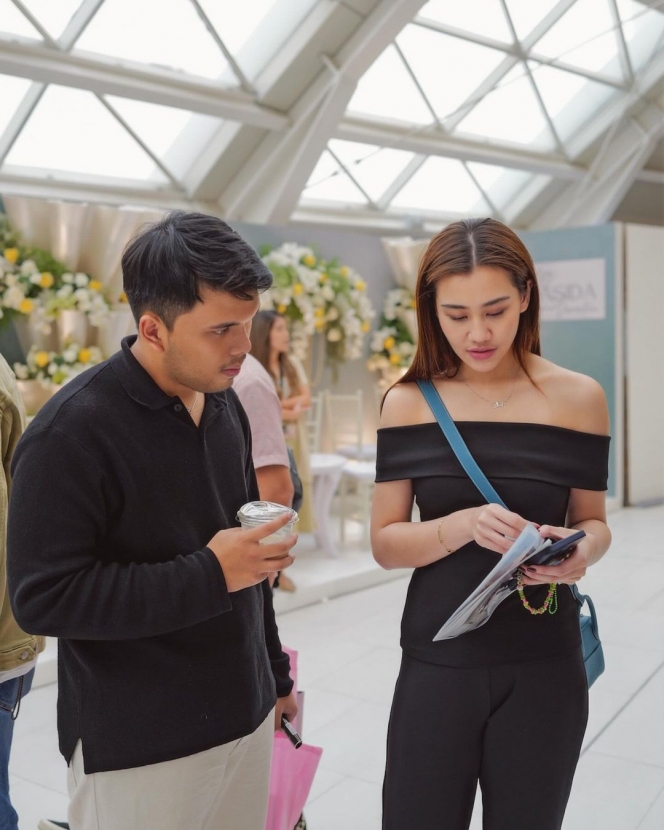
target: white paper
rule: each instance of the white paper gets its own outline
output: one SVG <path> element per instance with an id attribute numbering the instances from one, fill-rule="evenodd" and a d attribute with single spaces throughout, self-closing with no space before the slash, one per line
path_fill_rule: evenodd
<path id="1" fill-rule="evenodd" d="M 536 553 L 551 545 L 551 540 L 542 538 L 533 524 L 528 523 L 522 532 L 509 549 L 485 578 L 461 605 L 453 613 L 434 637 L 434 641 L 450 639 L 477 628 L 486 623 L 497 606 L 516 589 L 513 580 L 516 570 Z"/>

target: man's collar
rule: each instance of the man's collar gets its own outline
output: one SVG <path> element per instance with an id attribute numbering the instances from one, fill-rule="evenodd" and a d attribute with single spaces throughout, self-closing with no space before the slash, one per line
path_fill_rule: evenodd
<path id="1" fill-rule="evenodd" d="M 172 404 L 179 399 L 169 395 L 161 389 L 132 353 L 131 348 L 137 339 L 137 335 L 130 335 L 122 340 L 121 349 L 112 356 L 109 361 L 110 365 L 127 394 L 137 402 L 151 409 L 160 409 Z"/>

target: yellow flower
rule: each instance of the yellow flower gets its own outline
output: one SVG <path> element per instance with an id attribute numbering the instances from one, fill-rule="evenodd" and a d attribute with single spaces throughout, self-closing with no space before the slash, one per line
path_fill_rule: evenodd
<path id="1" fill-rule="evenodd" d="M 78 354 L 78 358 L 79 362 L 84 364 L 90 361 L 91 355 L 90 350 L 86 348 L 82 348 Z"/>
<path id="2" fill-rule="evenodd" d="M 32 312 L 34 308 L 34 302 L 30 299 L 24 298 L 19 305 L 18 310 L 24 314 L 28 314 Z"/>
<path id="3" fill-rule="evenodd" d="M 38 351 L 35 355 L 34 359 L 36 365 L 40 368 L 44 368 L 50 363 L 50 358 L 48 352 L 44 351 Z"/>
<path id="4" fill-rule="evenodd" d="M 328 279 L 328 274 L 326 273 L 322 273 L 319 278 L 319 282 L 321 283 L 325 283 Z"/>
<path id="5" fill-rule="evenodd" d="M 292 291 L 294 296 L 300 296 L 303 292 L 304 290 L 302 284 L 298 283 L 296 283 L 293 287 Z"/>
<path id="6" fill-rule="evenodd" d="M 313 268 L 316 264 L 317 261 L 315 256 L 309 254 L 304 256 L 302 262 L 308 267 Z"/>
<path id="7" fill-rule="evenodd" d="M 349 273 L 349 271 L 348 267 L 344 266 L 343 265 L 340 269 L 340 275 L 343 277 L 347 277 Z"/>
<path id="8" fill-rule="evenodd" d="M 18 258 L 19 252 L 18 248 L 8 248 L 4 250 L 3 254 L 4 258 L 8 260 L 12 264 L 16 263 Z"/>
<path id="9" fill-rule="evenodd" d="M 47 289 L 52 287 L 55 281 L 53 275 L 49 272 L 44 272 L 41 274 L 40 287 Z"/>
<path id="10" fill-rule="evenodd" d="M 323 319 L 319 318 L 315 320 L 315 327 L 317 331 L 323 330 L 325 326 L 325 322 Z"/>
<path id="11" fill-rule="evenodd" d="M 126 294 L 127 293 L 123 291 L 120 295 L 119 300 L 119 302 L 124 303 L 128 303 L 128 299 Z"/>
<path id="12" fill-rule="evenodd" d="M 398 365 L 400 362 L 400 356 L 395 353 L 390 355 L 389 359 L 390 363 L 394 365 Z"/>
<path id="13" fill-rule="evenodd" d="M 282 303 L 277 306 L 277 311 L 281 314 L 285 313 L 287 307 L 288 306 Z"/>
<path id="14" fill-rule="evenodd" d="M 416 308 L 416 303 L 415 298 L 412 298 L 410 302 L 410 307 L 412 308 Z"/>
<path id="15" fill-rule="evenodd" d="M 384 349 L 389 351 L 389 350 L 393 348 L 395 344 L 396 343 L 395 338 L 390 336 L 385 339 L 384 344 Z"/>
<path id="16" fill-rule="evenodd" d="M 96 291 L 100 291 L 102 288 L 102 284 L 100 281 L 96 280 L 90 280 L 88 287 L 91 290 Z"/>
<path id="17" fill-rule="evenodd" d="M 358 291 L 363 292 L 366 288 L 366 283 L 362 280 L 361 279 L 356 281 L 355 287 Z"/>
<path id="18" fill-rule="evenodd" d="M 365 333 L 369 332 L 371 327 L 369 322 L 363 322 L 361 326 L 361 329 L 363 333 Z"/>
<path id="19" fill-rule="evenodd" d="M 325 313 L 324 309 L 319 307 L 315 309 L 314 314 L 316 318 L 320 318 L 324 317 Z"/>

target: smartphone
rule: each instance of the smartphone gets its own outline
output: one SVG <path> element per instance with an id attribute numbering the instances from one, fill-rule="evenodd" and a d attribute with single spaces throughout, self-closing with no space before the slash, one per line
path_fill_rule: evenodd
<path id="1" fill-rule="evenodd" d="M 526 561 L 524 565 L 529 566 L 533 565 L 554 566 L 559 564 L 571 555 L 579 542 L 585 535 L 585 531 L 581 530 L 565 538 L 554 542 L 549 546 Z"/>
<path id="2" fill-rule="evenodd" d="M 281 723 L 281 728 L 296 749 L 300 748 L 302 745 L 302 739 L 288 720 L 282 714 Z"/>

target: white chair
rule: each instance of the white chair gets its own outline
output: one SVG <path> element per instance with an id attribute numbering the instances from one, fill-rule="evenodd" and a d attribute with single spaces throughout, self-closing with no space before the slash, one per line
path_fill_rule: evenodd
<path id="1" fill-rule="evenodd" d="M 351 459 L 360 460 L 373 460 L 376 456 L 376 444 L 363 443 L 363 400 L 362 389 L 353 394 L 335 394 L 325 391 L 326 427 L 331 438 L 334 452 Z"/>
<path id="2" fill-rule="evenodd" d="M 370 515 L 371 511 L 371 497 L 375 480 L 376 466 L 374 461 L 348 460 L 343 468 L 340 485 L 340 493 L 341 541 L 346 542 L 346 521 L 359 521 L 362 525 L 362 542 L 367 545 L 369 541 Z M 355 502 L 354 509 L 350 507 L 348 496 L 350 482 L 355 483 Z"/>
<path id="3" fill-rule="evenodd" d="M 319 452 L 323 413 L 323 403 L 322 392 L 312 396 L 310 408 L 307 413 L 307 419 L 306 423 L 309 442 L 309 450 L 311 454 Z"/>

